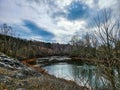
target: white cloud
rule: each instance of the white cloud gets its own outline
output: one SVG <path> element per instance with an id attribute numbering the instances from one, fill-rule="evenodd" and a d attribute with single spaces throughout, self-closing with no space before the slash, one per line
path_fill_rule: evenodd
<path id="1" fill-rule="evenodd" d="M 86 0 L 85 3 L 91 8 L 96 8 L 94 7 L 98 4 L 93 2 L 95 1 L 94 0 Z"/>
<path id="2" fill-rule="evenodd" d="M 42 37 L 40 36 L 31 36 L 31 37 L 27 39 L 32 40 L 42 41 Z"/>
<path id="3" fill-rule="evenodd" d="M 34 22 L 39 26 L 43 28 L 49 32 L 53 33 L 56 36 L 52 39 L 58 42 L 63 42 L 61 43 L 68 42 L 75 32 L 81 32 L 79 33 L 85 32 L 89 29 L 86 27 L 88 22 L 84 19 L 73 21 L 69 21 L 71 20 L 66 19 L 66 17 L 59 15 L 55 17 L 52 16 L 61 12 L 67 14 L 68 12 L 66 7 L 71 4 L 71 2 L 75 1 L 75 0 L 11 0 L 1 0 L 0 3 L 0 24 L 2 21 L 2 23 L 6 22 L 9 24 L 15 25 L 16 24 L 22 28 L 26 32 L 30 33 L 30 29 L 29 31 L 28 28 L 24 27 L 23 19 L 24 20 L 29 20 Z M 117 1 L 118 0 L 106 0 L 108 1 L 103 0 L 99 0 L 98 3 L 95 3 L 94 0 L 88 0 L 84 1 L 89 7 L 90 8 L 94 10 L 99 9 L 101 9 L 105 7 L 109 7 L 113 6 L 115 8 Z M 36 39 L 36 38 L 40 39 L 44 39 L 40 37 L 42 36 L 34 36 L 34 35 L 29 38 Z M 84 2 L 81 0 L 77 0 L 76 1 L 80 1 Z M 52 6 L 52 2 L 54 2 L 53 4 Z M 115 9 L 116 11 L 118 10 L 116 9 Z M 91 13 L 93 13 L 92 11 Z"/>
<path id="4" fill-rule="evenodd" d="M 99 0 L 99 3 L 98 4 L 100 9 L 107 8 L 109 8 L 116 4 L 116 1 L 118 0 Z"/>

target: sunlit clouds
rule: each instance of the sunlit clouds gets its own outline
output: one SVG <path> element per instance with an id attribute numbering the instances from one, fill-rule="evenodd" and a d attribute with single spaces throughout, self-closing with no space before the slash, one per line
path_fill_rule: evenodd
<path id="1" fill-rule="evenodd" d="M 119 0 L 106 0 L 108 1 L 102 0 L 58 0 L 0 0 L 0 24 L 6 23 L 12 26 L 16 31 L 16 33 L 20 35 L 20 37 L 28 39 L 37 40 L 41 39 L 39 40 L 54 42 L 64 43 L 68 43 L 69 42 L 71 38 L 76 32 L 81 33 L 89 32 L 91 28 L 89 30 L 89 25 L 91 22 L 93 17 L 96 16 L 96 13 L 105 8 L 110 8 L 112 9 L 114 13 L 119 13 L 118 10 L 119 5 Z"/>

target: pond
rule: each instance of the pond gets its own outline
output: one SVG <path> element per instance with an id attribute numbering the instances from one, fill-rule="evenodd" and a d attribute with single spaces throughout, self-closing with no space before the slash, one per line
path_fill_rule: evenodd
<path id="1" fill-rule="evenodd" d="M 89 88 L 97 90 L 105 88 L 111 88 L 109 87 L 113 88 L 112 87 L 110 80 L 113 81 L 114 81 L 115 87 L 118 84 L 119 87 L 119 79 L 120 81 L 118 70 L 114 69 L 111 71 L 113 71 L 112 74 L 114 78 L 114 80 L 109 79 L 112 77 L 109 77 L 109 73 L 108 75 L 104 73 L 107 71 L 102 70 L 104 69 L 95 65 L 88 64 L 81 62 L 58 62 L 60 63 L 56 63 L 48 64 L 42 67 L 47 70 L 49 74 L 53 75 L 57 77 L 62 78 L 69 80 L 72 80 L 79 84 L 79 85 L 86 86 Z M 113 85 L 113 82 L 112 83 Z"/>

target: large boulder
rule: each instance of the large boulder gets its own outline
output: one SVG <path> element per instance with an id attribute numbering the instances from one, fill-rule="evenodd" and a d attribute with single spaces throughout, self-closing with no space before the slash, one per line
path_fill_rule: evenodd
<path id="1" fill-rule="evenodd" d="M 33 76 L 37 77 L 35 76 L 40 76 L 41 74 L 35 70 L 22 64 L 21 62 L 16 59 L 11 58 L 3 54 L 0 54 L 0 67 L 5 69 L 10 70 L 12 71 L 11 76 L 12 78 L 23 79 L 28 77 L 32 77 L 30 76 L 34 77 Z"/>

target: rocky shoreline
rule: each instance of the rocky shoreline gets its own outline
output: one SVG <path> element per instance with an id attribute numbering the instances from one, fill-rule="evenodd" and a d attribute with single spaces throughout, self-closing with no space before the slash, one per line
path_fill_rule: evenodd
<path id="1" fill-rule="evenodd" d="M 55 76 L 50 75 L 41 68 L 31 66 L 27 65 L 27 66 L 23 63 L 22 63 L 16 59 L 11 58 L 1 53 L 0 54 L 0 90 L 89 90 L 85 87 L 83 87 L 76 84 L 75 82 L 62 79 L 54 77 Z"/>

